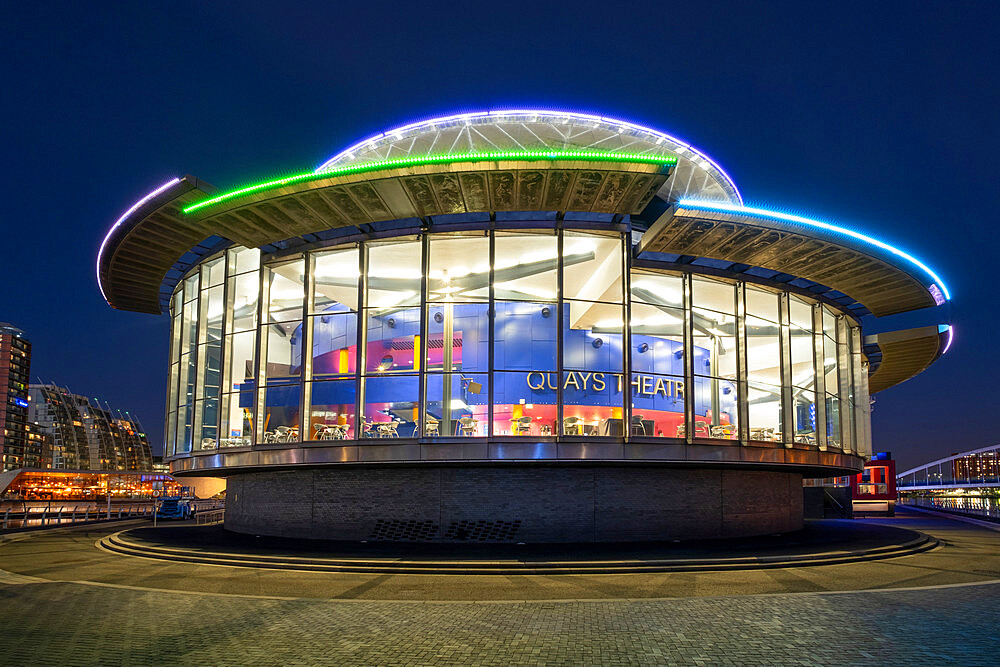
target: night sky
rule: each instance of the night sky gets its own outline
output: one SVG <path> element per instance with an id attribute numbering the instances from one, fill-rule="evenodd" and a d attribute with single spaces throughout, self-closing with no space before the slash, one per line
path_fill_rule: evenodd
<path id="1" fill-rule="evenodd" d="M 173 176 L 192 174 L 224 189 L 261 178 L 311 169 L 348 144 L 397 124 L 455 111 L 528 106 L 595 112 L 660 128 L 706 151 L 732 175 L 749 203 L 840 221 L 896 244 L 929 263 L 950 286 L 955 343 L 949 354 L 916 379 L 878 395 L 873 416 L 874 449 L 892 451 L 901 470 L 951 453 L 997 443 L 997 288 L 998 137 L 1000 12 L 995 2 L 551 3 L 259 3 L 21 3 L 5 11 L 0 30 L 5 256 L 0 317 L 26 330 L 33 344 L 32 374 L 131 411 L 143 420 L 156 452 L 161 449 L 166 374 L 168 318 L 112 310 L 102 300 L 95 279 L 96 252 L 109 226 L 136 199 Z M 928 311 L 909 318 L 866 322 L 869 332 L 948 321 L 949 313 Z"/>

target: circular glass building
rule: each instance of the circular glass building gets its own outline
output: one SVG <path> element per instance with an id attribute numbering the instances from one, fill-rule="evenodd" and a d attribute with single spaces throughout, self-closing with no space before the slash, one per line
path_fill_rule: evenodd
<path id="1" fill-rule="evenodd" d="M 944 324 L 864 337 L 863 320 L 944 304 L 951 295 L 928 266 L 881 240 L 828 223 L 745 206 L 732 179 L 706 155 L 676 138 L 633 124 L 588 115 L 543 111 L 504 111 L 446 117 L 397 128 L 348 148 L 314 171 L 220 192 L 191 176 L 171 180 L 138 202 L 115 223 L 99 252 L 97 278 L 112 307 L 171 316 L 165 449 L 173 474 L 228 476 L 227 529 L 253 533 L 352 540 L 617 541 L 744 535 L 796 529 L 802 523 L 802 479 L 857 473 L 870 453 L 869 394 L 916 375 L 946 350 L 952 331 Z"/>

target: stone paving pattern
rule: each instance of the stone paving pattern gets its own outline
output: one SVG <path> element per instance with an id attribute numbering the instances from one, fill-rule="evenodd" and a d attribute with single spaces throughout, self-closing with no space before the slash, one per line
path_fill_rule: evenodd
<path id="1" fill-rule="evenodd" d="M 463 576 L 337 575 L 168 563 L 97 551 L 94 540 L 122 526 L 56 530 L 7 538 L 0 546 L 0 665 L 242 665 L 659 664 L 996 664 L 1000 651 L 1000 533 L 950 520 L 912 513 L 888 522 L 932 533 L 946 545 L 929 553 L 875 562 L 743 572 L 666 573 L 651 575 Z"/>
<path id="2" fill-rule="evenodd" d="M 0 663 L 12 665 L 143 665 L 147 664 L 218 665 L 378 664 L 383 665 L 523 664 L 539 665 L 774 664 L 804 665 L 864 664 L 994 664 L 1000 644 L 1000 584 L 926 590 L 632 601 L 493 603 L 427 603 L 261 599 L 125 589 L 70 583 L 0 584 Z"/>

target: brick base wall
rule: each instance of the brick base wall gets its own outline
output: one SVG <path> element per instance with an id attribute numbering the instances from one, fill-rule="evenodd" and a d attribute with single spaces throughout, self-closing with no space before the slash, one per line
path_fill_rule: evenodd
<path id="1" fill-rule="evenodd" d="M 456 467 L 424 465 L 407 467 L 343 467 L 235 474 L 228 478 L 225 527 L 236 532 L 278 536 L 348 540 L 520 542 L 606 542 L 732 537 L 792 531 L 802 527 L 803 495 L 800 474 L 785 472 L 682 468 L 515 466 Z"/>

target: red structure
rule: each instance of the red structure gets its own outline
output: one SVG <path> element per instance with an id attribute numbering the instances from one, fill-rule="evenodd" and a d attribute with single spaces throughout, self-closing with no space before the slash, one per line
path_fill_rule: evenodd
<path id="1" fill-rule="evenodd" d="M 895 463 L 888 451 L 874 454 L 872 459 L 866 463 L 862 472 L 851 477 L 851 495 L 855 514 L 882 514 L 890 516 L 894 516 L 894 508 L 897 497 Z"/>

